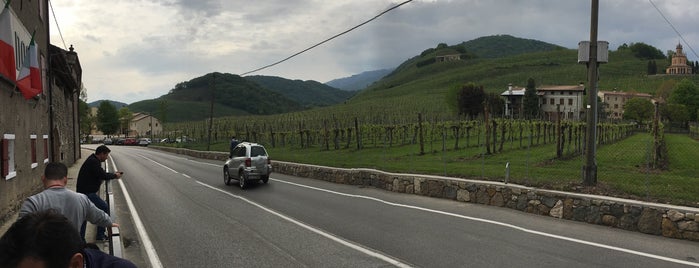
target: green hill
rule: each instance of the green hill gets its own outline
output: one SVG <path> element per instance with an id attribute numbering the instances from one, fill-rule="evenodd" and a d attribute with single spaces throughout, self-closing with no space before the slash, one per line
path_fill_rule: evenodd
<path id="1" fill-rule="evenodd" d="M 209 118 L 212 98 L 214 102 L 214 116 L 243 115 L 266 115 L 283 113 L 302 110 L 302 106 L 298 103 L 277 92 L 266 89 L 253 82 L 234 74 L 211 73 L 200 77 L 177 84 L 169 93 L 157 99 L 137 102 L 129 105 L 129 109 L 134 112 L 147 112 L 162 116 L 164 110 L 167 122 L 195 121 Z"/>
<path id="2" fill-rule="evenodd" d="M 269 76 L 247 76 L 243 78 L 252 81 L 266 89 L 276 92 L 306 107 L 313 107 L 326 106 L 344 102 L 355 94 L 353 92 L 344 91 L 312 80 L 307 81 L 295 80 L 291 80 L 279 77 Z"/>

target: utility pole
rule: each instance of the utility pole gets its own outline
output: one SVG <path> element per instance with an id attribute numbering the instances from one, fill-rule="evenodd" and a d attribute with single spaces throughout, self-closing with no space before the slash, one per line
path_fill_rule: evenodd
<path id="1" fill-rule="evenodd" d="M 596 185 L 597 181 L 597 169 L 595 157 L 596 153 L 597 119 L 597 111 L 598 59 L 598 38 L 597 34 L 598 28 L 599 0 L 591 0 L 591 17 L 590 40 L 588 71 L 588 91 L 587 120 L 586 143 L 586 162 L 583 168 L 583 185 L 590 186 Z"/>

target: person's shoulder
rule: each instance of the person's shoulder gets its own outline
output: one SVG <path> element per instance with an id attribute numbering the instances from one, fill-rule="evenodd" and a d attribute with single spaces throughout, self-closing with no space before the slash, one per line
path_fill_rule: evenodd
<path id="1" fill-rule="evenodd" d="M 113 256 L 96 249 L 86 248 L 84 251 L 89 259 L 87 267 L 96 267 L 119 268 L 136 268 L 136 265 L 130 261 L 125 259 Z"/>

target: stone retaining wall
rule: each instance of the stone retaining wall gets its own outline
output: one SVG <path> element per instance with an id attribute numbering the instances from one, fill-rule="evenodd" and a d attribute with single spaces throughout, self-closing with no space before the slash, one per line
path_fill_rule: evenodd
<path id="1" fill-rule="evenodd" d="M 438 176 L 390 173 L 371 169 L 346 169 L 273 161 L 274 172 L 344 184 L 369 186 L 389 191 L 447 199 L 508 208 L 535 214 L 613 227 L 633 231 L 673 238 L 699 241 L 699 208 L 677 206 L 624 199 L 547 190 L 497 182 L 470 180 Z M 225 160 L 229 154 L 218 152 L 205 152 L 174 148 L 158 147 L 158 149 L 209 159 Z"/>

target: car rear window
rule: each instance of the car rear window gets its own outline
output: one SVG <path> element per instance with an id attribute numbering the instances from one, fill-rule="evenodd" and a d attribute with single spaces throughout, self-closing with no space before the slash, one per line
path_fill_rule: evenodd
<path id="1" fill-rule="evenodd" d="M 261 156 L 265 156 L 267 155 L 265 150 L 263 147 L 259 146 L 252 146 L 251 149 L 250 156 L 252 157 Z"/>

